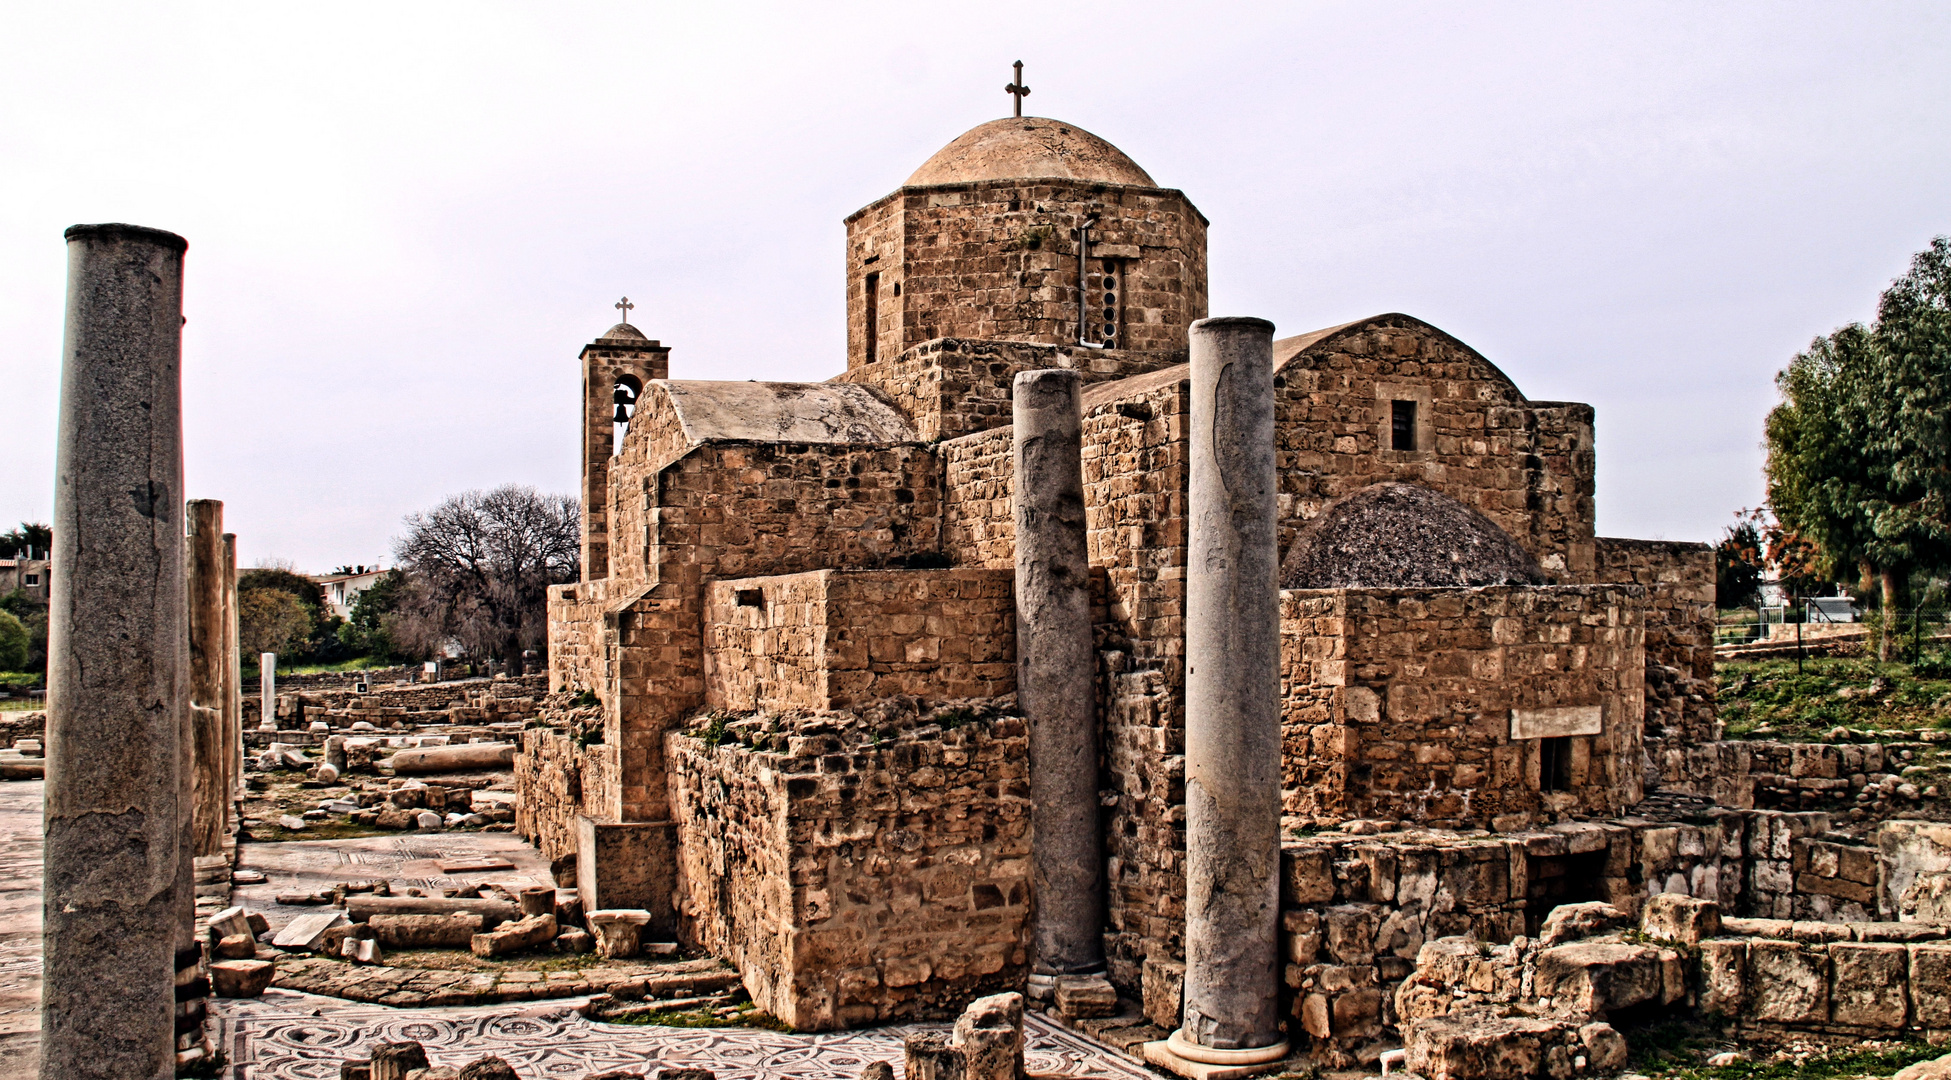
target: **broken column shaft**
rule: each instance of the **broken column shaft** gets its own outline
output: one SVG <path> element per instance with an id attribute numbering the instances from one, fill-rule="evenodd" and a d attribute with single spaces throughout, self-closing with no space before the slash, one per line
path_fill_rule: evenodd
<path id="1" fill-rule="evenodd" d="M 226 741 L 229 751 L 228 771 L 230 794 L 226 803 L 225 828 L 228 834 L 236 817 L 230 810 L 242 799 L 243 753 L 241 718 L 240 662 L 238 634 L 236 534 L 224 533 L 223 537 L 224 553 L 223 587 L 224 605 L 224 637 L 223 641 L 224 673 L 224 710 Z"/>
<path id="2" fill-rule="evenodd" d="M 1020 373 L 1014 379 L 1014 482 L 1017 697 L 1029 725 L 1030 781 L 1032 807 L 1035 971 L 1048 976 L 1102 971 L 1102 853 L 1099 835 L 1099 767 L 1095 734 L 1093 653 L 1081 449 L 1081 378 L 1075 371 L 1040 370 Z"/>
<path id="3" fill-rule="evenodd" d="M 48 783 L 45 798 L 44 947 L 40 1076 L 52 1080 L 163 1078 L 174 1076 L 180 729 L 187 703 L 180 387 L 181 288 L 185 240 L 169 233 L 127 225 L 96 225 L 68 229 L 69 276 L 58 439 L 49 653 Z"/>
<path id="4" fill-rule="evenodd" d="M 1253 318 L 1215 318 L 1193 323 L 1190 332 L 1191 417 L 1186 612 L 1187 965 L 1182 1026 L 1172 1049 L 1188 1057 L 1187 1046 L 1232 1052 L 1282 1048 L 1277 1006 L 1277 958 L 1280 785 L 1279 642 L 1271 323 Z"/>

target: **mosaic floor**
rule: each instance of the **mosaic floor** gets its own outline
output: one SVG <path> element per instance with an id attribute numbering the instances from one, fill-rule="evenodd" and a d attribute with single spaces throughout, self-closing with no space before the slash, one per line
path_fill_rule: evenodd
<path id="1" fill-rule="evenodd" d="M 548 863 L 535 848 L 510 833 L 461 831 L 452 833 L 407 833 L 323 841 L 252 842 L 239 845 L 238 868 L 263 872 L 268 879 L 262 884 L 235 887 L 231 902 L 264 914 L 273 928 L 280 928 L 294 916 L 320 910 L 316 908 L 277 905 L 276 893 L 326 891 L 336 882 L 387 879 L 397 891 L 416 886 L 438 896 L 441 889 L 494 882 L 514 891 L 524 886 L 553 884 Z M 513 870 L 445 874 L 438 862 L 468 856 L 498 856 L 515 865 Z"/>
<path id="2" fill-rule="evenodd" d="M 854 1080 L 868 1063 L 881 1059 L 901 1071 L 903 1035 L 926 1025 L 891 1026 L 864 1031 L 806 1035 L 739 1029 L 683 1029 L 593 1023 L 563 1004 L 523 1008 L 395 1010 L 273 990 L 258 1000 L 221 1002 L 220 1035 L 235 1064 L 234 1080 L 338 1080 L 341 1061 L 365 1056 L 376 1042 L 414 1040 L 426 1046 L 431 1064 L 459 1067 L 487 1053 L 503 1057 L 524 1080 L 578 1080 L 590 1073 L 626 1067 L 654 1077 L 660 1067 L 710 1068 L 719 1080 Z M 1027 1069 L 1033 1074 L 1113 1080 L 1155 1080 L 1154 1074 L 1107 1049 L 1033 1015 L 1028 1022 Z"/>

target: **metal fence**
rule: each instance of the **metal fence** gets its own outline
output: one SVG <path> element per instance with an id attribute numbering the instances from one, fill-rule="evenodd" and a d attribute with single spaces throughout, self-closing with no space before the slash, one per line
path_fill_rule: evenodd
<path id="1" fill-rule="evenodd" d="M 1850 629 L 1861 628 L 1865 637 L 1881 633 L 1886 621 L 1883 610 L 1856 611 L 1834 597 L 1802 598 L 1791 604 L 1719 612 L 1714 631 L 1714 644 L 1749 644 L 1765 640 L 1777 642 L 1812 641 L 1850 635 Z M 1933 639 L 1951 635 L 1951 607 L 1931 606 L 1895 610 L 1889 620 L 1895 643 L 1909 655 L 1914 655 Z"/>

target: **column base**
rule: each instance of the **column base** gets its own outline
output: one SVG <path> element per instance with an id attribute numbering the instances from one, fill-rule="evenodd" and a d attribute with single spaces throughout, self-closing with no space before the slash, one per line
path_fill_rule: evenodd
<path id="1" fill-rule="evenodd" d="M 1184 1038 L 1181 1030 L 1174 1030 L 1168 1039 L 1144 1044 L 1143 1051 L 1147 1062 L 1193 1080 L 1229 1080 L 1281 1071 L 1290 1066 L 1302 1066 L 1307 1063 L 1299 1058 L 1289 1059 L 1290 1045 L 1286 1040 L 1270 1046 L 1237 1050 L 1214 1049 L 1193 1044 Z"/>

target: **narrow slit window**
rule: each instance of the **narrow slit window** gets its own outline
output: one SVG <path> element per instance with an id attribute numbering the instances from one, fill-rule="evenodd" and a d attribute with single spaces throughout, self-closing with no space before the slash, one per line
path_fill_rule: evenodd
<path id="1" fill-rule="evenodd" d="M 870 364 L 877 360 L 878 331 L 878 288 L 880 277 L 879 273 L 868 273 L 864 280 L 864 321 L 863 332 L 865 336 L 865 361 Z"/>
<path id="2" fill-rule="evenodd" d="M 1416 451 L 1416 413 L 1417 403 L 1412 400 L 1394 400 L 1392 404 L 1391 449 L 1399 451 Z"/>
<path id="3" fill-rule="evenodd" d="M 744 607 L 764 607 L 763 593 L 762 589 L 740 589 L 735 591 L 735 595 L 737 606 Z"/>
<path id="4" fill-rule="evenodd" d="M 1540 790 L 1547 792 L 1563 792 L 1571 789 L 1571 766 L 1572 750 L 1570 737 L 1552 737 L 1539 740 L 1539 766 Z"/>

